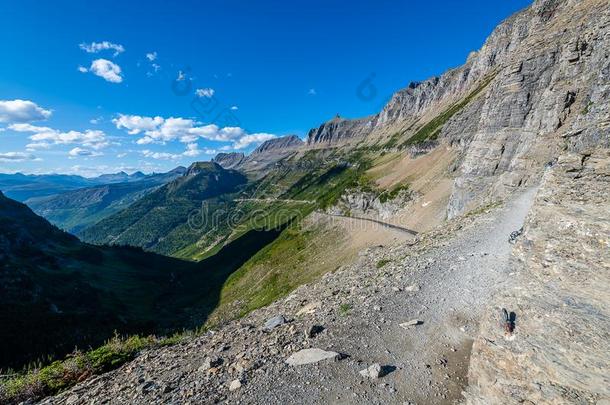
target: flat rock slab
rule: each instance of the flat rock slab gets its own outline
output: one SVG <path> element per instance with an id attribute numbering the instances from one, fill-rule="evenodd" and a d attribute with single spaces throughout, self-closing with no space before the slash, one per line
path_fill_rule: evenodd
<path id="1" fill-rule="evenodd" d="M 323 360 L 331 359 L 336 360 L 340 358 L 340 354 L 336 352 L 328 351 L 316 348 L 312 348 L 308 349 L 304 349 L 291 355 L 285 362 L 290 365 L 296 366 L 297 365 L 304 365 L 309 364 L 316 363 Z"/>
<path id="2" fill-rule="evenodd" d="M 407 329 L 413 326 L 415 326 L 420 325 L 424 323 L 423 321 L 416 319 L 415 319 L 399 324 L 399 326 L 405 329 Z"/>
<path id="3" fill-rule="evenodd" d="M 264 325 L 263 329 L 267 331 L 269 331 L 286 323 L 286 319 L 283 315 L 279 315 L 274 317 L 267 320 Z"/>

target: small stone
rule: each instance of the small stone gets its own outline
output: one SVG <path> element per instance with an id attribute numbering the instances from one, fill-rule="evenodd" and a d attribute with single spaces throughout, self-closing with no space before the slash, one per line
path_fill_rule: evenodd
<path id="1" fill-rule="evenodd" d="M 79 399 L 80 398 L 76 395 L 72 395 L 66 399 L 66 404 L 72 404 L 76 403 Z"/>
<path id="2" fill-rule="evenodd" d="M 318 302 L 314 302 L 303 306 L 296 314 L 297 316 L 307 314 L 314 314 L 321 304 Z"/>
<path id="3" fill-rule="evenodd" d="M 374 307 L 373 305 L 373 309 L 376 311 L 381 311 L 382 309 L 382 307 L 380 306 L 375 305 Z"/>
<path id="4" fill-rule="evenodd" d="M 229 386 L 229 391 L 234 391 L 239 389 L 240 387 L 241 389 L 242 384 L 240 380 L 236 379 L 231 382 Z"/>
<path id="5" fill-rule="evenodd" d="M 423 321 L 416 319 L 415 319 L 399 324 L 399 326 L 405 329 L 407 329 L 413 326 L 420 325 L 424 323 Z"/>
<path id="6" fill-rule="evenodd" d="M 406 293 L 407 292 L 415 292 L 420 290 L 420 287 L 417 285 L 412 285 L 405 288 Z"/>
<path id="7" fill-rule="evenodd" d="M 286 323 L 286 320 L 283 315 L 278 315 L 274 317 L 267 320 L 264 325 L 263 329 L 266 331 L 270 331 L 275 328 L 280 326 Z"/>
<path id="8" fill-rule="evenodd" d="M 222 359 L 218 357 L 214 356 L 215 357 L 206 357 L 203 363 L 198 369 L 199 372 L 204 372 L 216 367 L 218 367 L 221 363 L 222 365 Z"/>
<path id="9" fill-rule="evenodd" d="M 382 368 L 380 364 L 376 363 L 374 363 L 374 364 L 365 369 L 361 370 L 360 373 L 363 377 L 367 377 L 371 379 L 377 379 L 381 377 L 382 375 Z"/>

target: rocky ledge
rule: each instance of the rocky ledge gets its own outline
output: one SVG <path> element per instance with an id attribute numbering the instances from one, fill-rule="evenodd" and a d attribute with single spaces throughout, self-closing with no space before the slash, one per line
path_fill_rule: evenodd
<path id="1" fill-rule="evenodd" d="M 515 404 L 552 403 L 605 404 L 610 402 L 610 352 L 607 347 L 610 340 L 610 204 L 610 151 L 606 149 L 586 154 L 568 154 L 561 157 L 555 167 L 547 171 L 541 188 L 524 227 L 524 232 L 515 249 L 515 271 L 506 280 L 482 322 L 481 332 L 474 344 L 469 374 L 470 385 L 467 401 L 471 404 L 488 404 L 492 403 Z M 505 333 L 498 325 L 501 317 L 501 307 L 512 313 L 514 331 Z"/>

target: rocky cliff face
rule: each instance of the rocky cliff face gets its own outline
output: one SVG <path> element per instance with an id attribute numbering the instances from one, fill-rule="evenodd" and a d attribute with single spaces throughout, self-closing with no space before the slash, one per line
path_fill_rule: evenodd
<path id="1" fill-rule="evenodd" d="M 353 120 L 346 119 L 336 116 L 336 117 L 317 128 L 311 129 L 308 134 L 307 143 L 309 147 L 322 147 L 335 146 L 339 144 L 352 142 L 356 140 L 360 140 L 370 134 L 376 120 L 375 116 L 368 118 Z"/>
<path id="2" fill-rule="evenodd" d="M 608 1 L 537 1 L 528 9 L 505 22 L 492 35 L 472 65 L 473 70 L 485 60 L 494 60 L 495 78 L 490 84 L 483 100 L 463 112 L 469 115 L 460 117 L 470 130 L 460 135 L 458 126 L 448 123 L 440 135 L 462 150 L 462 159 L 448 209 L 448 217 L 462 213 L 478 200 L 488 198 L 500 198 L 515 188 L 536 181 L 544 164 L 557 157 L 564 144 L 563 140 L 569 137 L 569 149 L 579 150 L 594 144 L 608 146 L 608 72 L 609 68 Z M 511 49 L 509 53 L 499 55 L 491 50 Z"/>
<path id="3" fill-rule="evenodd" d="M 253 151 L 251 155 L 255 156 L 261 154 L 276 151 L 285 151 L 290 150 L 297 149 L 304 145 L 304 142 L 300 138 L 295 135 L 289 135 L 287 136 L 281 137 L 269 140 L 264 142 L 260 145 Z"/>
<path id="4" fill-rule="evenodd" d="M 538 0 L 530 7 L 512 16 L 497 27 L 479 51 L 471 53 L 464 65 L 421 83 L 414 83 L 396 93 L 379 114 L 359 120 L 334 119 L 309 132 L 308 143 L 312 147 L 355 143 L 364 139 L 372 141 L 396 133 L 402 141 L 415 136 L 428 123 L 436 124 L 433 136 L 461 151 L 456 165 L 455 182 L 447 210 L 449 218 L 458 215 L 483 202 L 501 198 L 517 188 L 536 181 L 541 168 L 559 154 L 567 137 L 570 149 L 578 150 L 600 144 L 608 145 L 608 50 L 610 46 L 608 34 L 609 8 L 607 0 Z M 604 126 L 590 125 L 591 121 L 604 122 Z"/>
<path id="5" fill-rule="evenodd" d="M 610 188 L 610 151 L 606 149 L 583 155 L 572 153 L 561 156 L 556 166 L 546 172 L 534 205 L 524 227 L 524 234 L 515 249 L 514 273 L 505 282 L 483 320 L 479 337 L 475 340 L 469 371 L 470 384 L 468 402 L 472 404 L 504 403 L 509 404 L 534 403 L 604 403 L 610 399 L 610 379 L 608 375 L 610 355 L 607 349 L 610 327 L 610 311 L 608 305 L 608 293 L 610 287 L 610 207 L 607 192 Z M 501 307 L 515 313 L 515 328 L 513 334 L 505 334 L 499 324 Z"/>
<path id="6" fill-rule="evenodd" d="M 261 172 L 271 167 L 282 160 L 297 153 L 305 143 L 295 135 L 289 135 L 273 139 L 264 142 L 251 153 L 238 167 L 249 172 Z"/>
<path id="7" fill-rule="evenodd" d="M 231 152 L 233 153 L 219 153 L 211 160 L 226 169 L 232 169 L 238 167 L 244 161 L 245 157 L 244 153 Z"/>

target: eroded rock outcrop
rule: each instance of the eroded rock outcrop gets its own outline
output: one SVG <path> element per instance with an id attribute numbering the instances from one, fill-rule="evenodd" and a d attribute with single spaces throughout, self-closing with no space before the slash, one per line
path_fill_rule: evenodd
<path id="1" fill-rule="evenodd" d="M 607 349 L 610 333 L 610 310 L 608 306 L 608 292 L 610 288 L 610 200 L 608 193 L 610 186 L 610 150 L 595 150 L 590 154 L 568 154 L 561 156 L 556 166 L 547 172 L 524 228 L 524 233 L 515 248 L 517 273 L 507 279 L 502 293 L 496 297 L 494 307 L 489 308 L 482 324 L 479 338 L 475 341 L 469 371 L 470 384 L 468 402 L 472 404 L 507 403 L 604 403 L 610 399 L 610 354 Z M 508 337 L 499 325 L 500 307 L 515 312 L 515 331 Z"/>
<path id="2" fill-rule="evenodd" d="M 212 161 L 220 165 L 225 169 L 233 169 L 238 167 L 242 164 L 245 159 L 244 153 L 232 152 L 230 153 L 220 153 L 216 155 Z"/>

